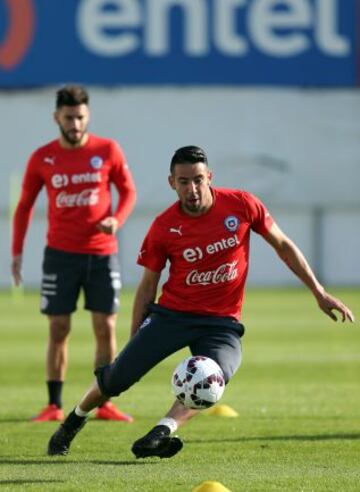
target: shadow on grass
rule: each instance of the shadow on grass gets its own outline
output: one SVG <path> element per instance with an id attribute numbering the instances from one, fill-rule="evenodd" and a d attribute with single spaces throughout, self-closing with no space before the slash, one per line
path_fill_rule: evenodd
<path id="1" fill-rule="evenodd" d="M 235 438 L 221 439 L 201 440 L 191 439 L 187 440 L 187 443 L 200 443 L 223 442 L 252 442 L 261 441 L 259 442 L 268 441 L 316 441 L 339 440 L 355 440 L 360 439 L 360 433 L 339 433 L 337 434 L 330 434 L 308 435 L 297 435 L 275 436 L 243 437 Z"/>
<path id="2" fill-rule="evenodd" d="M 120 466 L 146 465 L 153 464 L 157 463 L 154 461 L 149 461 L 141 462 L 133 460 L 126 461 L 92 460 L 83 459 L 75 460 L 69 460 L 63 457 L 64 458 L 60 459 L 54 458 L 54 460 L 47 459 L 41 460 L 27 459 L 4 459 L 0 458 L 0 464 L 7 465 L 53 465 L 74 464 L 78 465 L 80 464 L 84 465 L 85 464 Z M 0 484 L 3 483 L 0 479 Z"/>
<path id="3" fill-rule="evenodd" d="M 12 423 L 33 423 L 30 418 L 21 418 L 17 417 L 19 418 L 6 418 L 0 419 L 0 426 L 1 424 Z"/>
<path id="4" fill-rule="evenodd" d="M 0 485 L 18 485 L 33 484 L 62 483 L 65 481 L 61 480 L 57 480 L 31 479 L 25 480 L 15 479 L 13 480 L 0 480 Z"/>
<path id="5" fill-rule="evenodd" d="M 42 422 L 41 423 L 32 421 L 32 417 L 27 417 L 23 418 L 19 417 L 13 417 L 9 418 L 0 418 L 0 426 L 1 424 L 12 423 L 28 423 L 38 427 L 39 424 L 44 425 L 57 423 L 58 424 L 62 423 L 60 421 L 56 421 Z M 115 421 L 110 421 L 98 419 L 93 418 L 95 417 L 90 417 L 89 421 L 93 424 L 114 422 Z"/>

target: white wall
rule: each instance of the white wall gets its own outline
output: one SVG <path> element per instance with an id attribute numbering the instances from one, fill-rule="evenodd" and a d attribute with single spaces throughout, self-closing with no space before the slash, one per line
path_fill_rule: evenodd
<path id="1" fill-rule="evenodd" d="M 360 249 L 360 138 L 360 93 L 355 91 L 323 91 L 274 89 L 218 88 L 174 88 L 121 88 L 108 89 L 90 88 L 92 116 L 91 132 L 117 139 L 124 148 L 138 187 L 139 198 L 136 210 L 120 235 L 124 282 L 129 285 L 135 283 L 139 276 L 139 269 L 135 264 L 138 247 L 152 217 L 176 198 L 167 185 L 168 166 L 173 151 L 182 145 L 193 144 L 203 146 L 208 154 L 210 167 L 215 171 L 215 185 L 244 188 L 259 195 L 269 207 L 284 230 L 295 239 L 327 283 L 360 284 L 358 253 Z M 52 120 L 55 87 L 40 90 L 0 92 L 0 109 L 2 122 L 0 200 L 0 286 L 9 286 L 9 203 L 11 199 L 11 177 L 21 176 L 27 159 L 32 150 L 56 136 L 58 131 Z M 250 283 L 268 285 L 294 284 L 298 283 L 262 241 L 254 236 Z M 26 242 L 24 272 L 26 285 L 38 285 L 45 230 L 44 217 L 45 199 L 41 196 Z"/>

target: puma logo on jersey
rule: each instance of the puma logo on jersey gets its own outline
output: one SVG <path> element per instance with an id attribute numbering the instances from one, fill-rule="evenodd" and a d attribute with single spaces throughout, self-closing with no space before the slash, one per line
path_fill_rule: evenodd
<path id="1" fill-rule="evenodd" d="M 179 228 L 173 228 L 173 227 L 168 230 L 171 232 L 176 233 L 180 235 L 181 237 L 182 235 L 182 231 L 181 233 L 182 225 L 180 225 Z"/>
<path id="2" fill-rule="evenodd" d="M 44 160 L 44 162 L 48 164 L 53 165 L 55 164 L 55 158 L 53 157 L 45 157 Z"/>

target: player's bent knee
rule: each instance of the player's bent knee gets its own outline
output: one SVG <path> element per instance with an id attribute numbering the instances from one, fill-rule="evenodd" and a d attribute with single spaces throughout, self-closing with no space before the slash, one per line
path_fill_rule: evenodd
<path id="1" fill-rule="evenodd" d="M 227 367 L 224 371 L 224 369 L 223 367 L 223 371 L 225 383 L 226 385 L 230 380 L 234 373 L 234 371 L 229 371 Z"/>
<path id="2" fill-rule="evenodd" d="M 129 379 L 126 374 L 120 374 L 113 370 L 113 366 L 111 364 L 99 367 L 95 371 L 95 375 L 97 379 L 98 385 L 102 394 L 111 397 L 119 395 L 128 389 L 135 381 Z"/>
<path id="3" fill-rule="evenodd" d="M 223 372 L 224 376 L 225 384 L 227 384 L 236 372 L 238 369 L 240 365 L 240 361 L 238 364 L 234 365 L 226 363 L 223 363 L 219 364 Z"/>

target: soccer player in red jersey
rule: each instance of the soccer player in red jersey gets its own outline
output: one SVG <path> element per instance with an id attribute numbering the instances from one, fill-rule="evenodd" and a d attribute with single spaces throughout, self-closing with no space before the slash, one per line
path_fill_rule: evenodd
<path id="1" fill-rule="evenodd" d="M 96 343 L 95 366 L 107 364 L 113 360 L 116 352 L 116 340 L 115 329 L 121 283 L 117 252 L 116 231 L 122 226 L 133 209 L 136 197 L 135 186 L 122 149 L 115 141 L 97 136 L 88 132 L 89 114 L 89 95 L 82 86 L 70 85 L 64 87 L 57 92 L 55 119 L 60 131 L 60 138 L 52 141 L 36 150 L 30 157 L 24 177 L 20 199 L 15 212 L 13 224 L 12 263 L 12 272 L 15 284 L 19 285 L 22 281 L 21 272 L 23 247 L 34 204 L 41 189 L 45 186 L 48 199 L 48 220 L 47 243 L 44 254 L 41 293 L 41 311 L 49 317 L 49 334 L 47 356 L 47 379 L 49 403 L 33 420 L 39 422 L 51 420 L 63 420 L 62 399 L 62 389 L 67 367 L 67 343 L 71 325 L 71 313 L 75 311 L 81 288 L 85 295 L 85 309 L 90 310 Z M 96 417 L 102 419 L 132 421 L 132 417 L 120 412 L 108 399 L 97 410 Z M 112 210 L 111 184 L 115 186 L 119 196 L 116 208 Z"/>
<path id="2" fill-rule="evenodd" d="M 144 240 L 137 262 L 145 268 L 135 296 L 132 324 L 132 338 L 113 363 L 96 371 L 97 378 L 80 402 L 50 439 L 48 446 L 48 455 L 64 455 L 68 453 L 71 441 L 85 423 L 88 413 L 109 395 L 118 395 L 129 388 L 158 363 L 171 354 L 187 346 L 193 355 L 207 356 L 216 361 L 222 369 L 227 383 L 241 364 L 241 337 L 245 330 L 240 321 L 249 256 L 249 242 L 251 230 L 258 233 L 270 244 L 285 263 L 312 292 L 320 309 L 336 322 L 337 317 L 334 311 L 339 311 L 342 321 L 355 321 L 351 310 L 338 299 L 330 295 L 318 281 L 301 251 L 280 229 L 262 202 L 252 194 L 236 189 L 220 189 L 211 186 L 212 174 L 207 165 L 207 158 L 203 150 L 194 146 L 179 148 L 171 160 L 169 184 L 177 193 L 179 200 L 156 218 Z M 186 408 L 177 399 L 166 415 L 148 434 L 133 443 L 132 450 L 137 458 L 152 456 L 171 457 L 182 448 L 182 441 L 172 433 L 200 411 Z M 155 300 L 161 272 L 170 261 L 169 275 L 156 304 Z"/>

